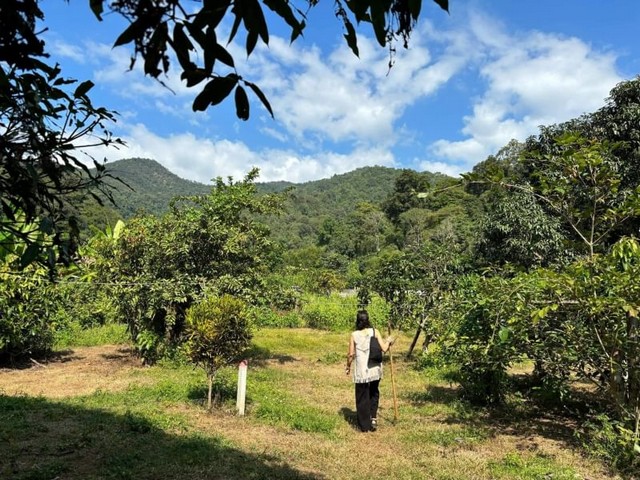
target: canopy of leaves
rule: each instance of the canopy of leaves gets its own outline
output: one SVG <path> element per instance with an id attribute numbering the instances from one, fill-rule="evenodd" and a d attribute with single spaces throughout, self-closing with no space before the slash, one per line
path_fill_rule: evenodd
<path id="1" fill-rule="evenodd" d="M 64 200 L 67 193 L 82 191 L 91 185 L 100 185 L 100 180 L 106 175 L 102 164 L 96 162 L 93 174 L 79 158 L 80 152 L 93 145 L 118 144 L 107 128 L 114 119 L 114 113 L 102 108 L 94 107 L 87 94 L 94 84 L 89 81 L 79 83 L 61 76 L 60 68 L 46 63 L 44 44 L 35 32 L 36 21 L 43 18 L 37 0 L 1 2 L 0 9 L 0 154 L 0 233 L 7 232 L 20 237 L 29 244 L 39 246 L 16 226 L 16 217 L 23 211 L 27 222 L 36 222 L 41 231 L 52 235 L 53 241 L 49 249 L 57 253 L 46 252 L 44 259 L 52 267 L 57 259 L 68 261 L 73 253 L 75 239 L 78 233 L 77 219 L 64 209 Z M 36 256 L 23 258 L 23 265 L 30 263 Z M 41 246 L 36 250 L 29 250 L 29 254 L 47 249 Z"/>
<path id="2" fill-rule="evenodd" d="M 174 344 L 182 340 L 185 311 L 207 291 L 219 294 L 231 294 L 252 301 L 260 294 L 264 276 L 270 265 L 273 243 L 265 226 L 255 220 L 257 214 L 265 215 L 279 211 L 282 199 L 277 195 L 257 196 L 254 181 L 258 173 L 254 169 L 243 181 L 226 183 L 219 178 L 208 195 L 181 197 L 175 199 L 169 212 L 160 218 L 142 217 L 131 219 L 119 237 L 96 245 L 96 255 L 92 263 L 99 280 L 109 285 L 121 316 L 129 322 L 129 329 L 134 339 L 139 342 L 141 353 L 152 360 L 166 344 Z"/>
<path id="3" fill-rule="evenodd" d="M 202 111 L 219 104 L 233 92 L 237 117 L 243 120 L 249 119 L 250 111 L 247 89 L 253 93 L 273 117 L 274 113 L 267 98 L 257 85 L 244 78 L 237 72 L 234 59 L 228 47 L 241 31 L 244 35 L 244 49 L 249 57 L 259 42 L 269 45 L 270 30 L 261 3 L 257 0 L 206 0 L 194 11 L 193 6 L 182 0 L 168 0 L 161 2 L 150 0 L 91 0 L 90 5 L 97 18 L 101 19 L 106 11 L 118 13 L 130 23 L 114 42 L 114 46 L 132 44 L 131 68 L 141 58 L 145 74 L 157 79 L 170 70 L 172 53 L 177 60 L 182 79 L 188 87 L 202 86 L 193 103 L 193 111 Z M 396 39 L 401 39 L 406 47 L 413 28 L 421 12 L 421 1 L 391 0 L 358 0 L 345 2 L 337 0 L 335 4 L 335 15 L 343 23 L 346 43 L 353 53 L 359 55 L 355 24 L 370 23 L 378 43 L 383 47 L 389 46 L 391 53 Z M 289 27 L 291 43 L 302 35 L 307 21 L 307 12 L 317 4 L 317 0 L 304 0 L 305 6 L 297 6 L 290 0 L 264 0 L 262 4 Z M 448 11 L 448 0 L 434 0 L 443 10 Z M 222 24 L 226 18 L 232 26 L 229 33 Z M 220 38 L 224 32 L 226 39 Z"/>

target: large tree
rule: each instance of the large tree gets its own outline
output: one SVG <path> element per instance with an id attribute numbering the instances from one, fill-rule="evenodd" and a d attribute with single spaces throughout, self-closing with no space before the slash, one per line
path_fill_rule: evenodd
<path id="1" fill-rule="evenodd" d="M 16 242 L 28 245 L 22 254 L 21 265 L 25 266 L 38 257 L 52 265 L 58 260 L 67 261 L 74 251 L 74 240 L 78 233 L 77 219 L 65 206 L 67 195 L 100 184 L 106 174 L 102 164 L 96 162 L 94 172 L 90 171 L 81 160 L 80 152 L 92 145 L 108 145 L 122 143 L 111 136 L 108 127 L 115 117 L 113 112 L 93 106 L 87 94 L 93 85 L 89 80 L 81 83 L 61 76 L 60 66 L 46 63 L 47 55 L 44 43 L 36 32 L 36 23 L 44 17 L 36 0 L 13 0 L 0 3 L 0 205 L 0 251 L 16 251 Z M 33 225 L 35 229 L 52 236 L 53 242 L 44 246 L 33 232 L 20 228 L 24 223 Z"/>

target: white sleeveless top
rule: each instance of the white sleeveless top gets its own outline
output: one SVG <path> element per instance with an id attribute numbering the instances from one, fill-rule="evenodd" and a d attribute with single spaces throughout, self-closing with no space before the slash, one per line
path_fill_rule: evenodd
<path id="1" fill-rule="evenodd" d="M 355 368 L 352 369 L 354 383 L 368 383 L 382 378 L 382 364 L 368 369 L 368 363 L 370 344 L 370 340 L 374 333 L 374 328 L 366 328 L 368 329 L 354 331 L 351 336 L 355 344 Z"/>

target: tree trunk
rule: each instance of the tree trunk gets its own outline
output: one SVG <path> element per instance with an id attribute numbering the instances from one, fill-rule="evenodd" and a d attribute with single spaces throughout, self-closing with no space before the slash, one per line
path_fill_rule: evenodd
<path id="1" fill-rule="evenodd" d="M 420 334 L 423 329 L 426 322 L 426 316 L 423 316 L 423 317 L 417 330 L 407 354 L 407 359 L 411 358 L 413 350 L 414 349 L 417 342 Z M 425 339 L 425 343 L 427 341 L 428 337 Z"/>
<path id="2" fill-rule="evenodd" d="M 418 328 L 415 334 L 411 344 L 408 351 L 406 358 L 409 359 L 411 358 L 413 350 L 414 349 L 417 342 L 420 334 L 422 330 L 422 323 Z"/>
<path id="3" fill-rule="evenodd" d="M 212 390 L 214 375 L 213 373 L 209 373 L 208 376 L 208 395 L 207 408 L 210 412 L 212 409 Z"/>

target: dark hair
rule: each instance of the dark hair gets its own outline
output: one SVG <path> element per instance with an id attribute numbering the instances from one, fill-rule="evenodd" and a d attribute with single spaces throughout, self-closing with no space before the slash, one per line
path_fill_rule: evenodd
<path id="1" fill-rule="evenodd" d="M 367 328 L 371 328 L 371 325 L 369 319 L 369 315 L 367 311 L 365 310 L 361 310 L 357 312 L 356 319 L 356 330 L 361 330 Z"/>

